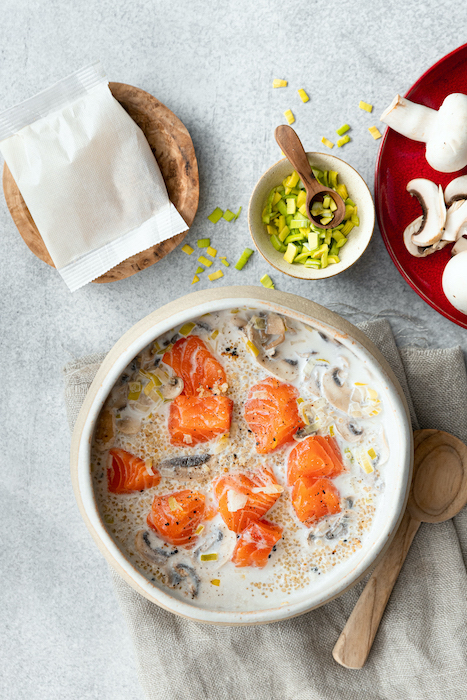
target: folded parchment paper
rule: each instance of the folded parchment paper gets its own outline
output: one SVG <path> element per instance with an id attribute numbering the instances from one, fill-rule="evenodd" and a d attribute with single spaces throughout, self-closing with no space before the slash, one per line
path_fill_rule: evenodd
<path id="1" fill-rule="evenodd" d="M 0 114 L 0 148 L 56 267 L 72 292 L 96 278 L 127 258 L 188 229 L 186 223 L 169 200 L 164 181 L 146 138 L 141 130 L 112 95 L 100 63 L 96 63 L 80 70 L 36 96 Z"/>

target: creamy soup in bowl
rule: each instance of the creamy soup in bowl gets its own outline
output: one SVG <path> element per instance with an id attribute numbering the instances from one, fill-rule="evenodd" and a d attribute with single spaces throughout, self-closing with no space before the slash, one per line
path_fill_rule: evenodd
<path id="1" fill-rule="evenodd" d="M 365 572 L 394 530 L 404 504 L 410 468 L 410 432 L 403 400 L 385 372 L 353 337 L 321 321 L 260 299 L 228 303 L 220 299 L 206 311 L 183 316 L 155 335 L 118 369 L 95 422 L 88 467 L 96 521 L 136 584 L 144 581 L 144 593 L 170 610 L 210 622 L 265 622 L 303 612 L 338 594 Z"/>

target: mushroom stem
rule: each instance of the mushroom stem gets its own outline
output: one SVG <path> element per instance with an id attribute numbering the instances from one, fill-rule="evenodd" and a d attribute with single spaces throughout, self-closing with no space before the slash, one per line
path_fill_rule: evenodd
<path id="1" fill-rule="evenodd" d="M 421 142 L 427 142 L 434 123 L 437 117 L 437 111 L 420 104 L 414 103 L 400 95 L 396 95 L 392 102 L 380 117 L 380 121 L 385 123 L 399 133 L 413 140 Z"/>

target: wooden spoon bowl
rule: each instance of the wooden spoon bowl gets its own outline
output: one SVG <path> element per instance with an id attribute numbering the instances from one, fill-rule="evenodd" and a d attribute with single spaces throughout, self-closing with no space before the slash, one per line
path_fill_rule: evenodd
<path id="1" fill-rule="evenodd" d="M 388 600 L 416 533 L 422 522 L 439 523 L 451 519 L 467 504 L 467 446 L 457 438 L 443 431 L 435 430 L 421 430 L 414 433 L 414 470 L 407 508 L 400 526 L 392 542 L 375 568 L 332 652 L 335 660 L 346 668 L 361 669 L 368 657 Z"/>
<path id="2" fill-rule="evenodd" d="M 302 144 L 297 134 L 290 126 L 284 125 L 280 125 L 275 130 L 275 138 L 282 151 L 299 175 L 305 187 L 307 193 L 306 206 L 309 217 L 318 228 L 327 229 L 334 228 L 342 223 L 345 213 L 345 203 L 338 193 L 332 189 L 324 186 L 316 179 L 312 171 Z M 322 224 L 320 218 L 312 215 L 311 210 L 313 202 L 322 202 L 326 195 L 329 195 L 335 203 L 337 208 L 331 221 L 327 224 Z"/>

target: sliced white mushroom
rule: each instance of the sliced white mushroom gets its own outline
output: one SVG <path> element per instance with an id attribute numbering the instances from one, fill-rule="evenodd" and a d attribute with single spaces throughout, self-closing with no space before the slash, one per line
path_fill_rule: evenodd
<path id="1" fill-rule="evenodd" d="M 108 450 L 114 445 L 115 437 L 115 421 L 114 412 L 107 407 L 104 407 L 100 414 L 99 418 L 97 422 L 95 437 L 95 444 L 97 449 L 102 452 Z"/>
<path id="2" fill-rule="evenodd" d="M 281 336 L 285 334 L 285 325 L 283 319 L 279 314 L 273 313 L 269 313 L 267 318 L 266 327 L 266 331 L 268 335 L 277 335 Z"/>
<path id="3" fill-rule="evenodd" d="M 412 236 L 417 233 L 423 220 L 423 214 L 406 227 L 403 236 L 404 243 L 409 253 L 415 257 L 421 258 L 426 257 L 446 246 L 450 242 L 441 239 L 431 246 L 423 247 L 419 247 L 412 242 Z"/>
<path id="4" fill-rule="evenodd" d="M 295 380 L 298 376 L 299 371 L 297 361 L 278 358 L 270 358 L 265 352 L 262 343 L 260 332 L 254 326 L 250 319 L 245 329 L 246 336 L 259 353 L 256 356 L 256 362 L 271 374 L 280 380 L 290 382 Z"/>
<path id="5" fill-rule="evenodd" d="M 467 250 L 467 238 L 463 237 L 460 237 L 452 248 L 451 251 L 451 255 L 456 255 L 462 252 Z"/>
<path id="6" fill-rule="evenodd" d="M 351 420 L 346 420 L 341 418 L 336 421 L 335 426 L 340 435 L 344 438 L 345 441 L 351 443 L 355 443 L 359 442 L 363 439 L 364 431 L 363 427 L 359 426 L 355 421 Z"/>
<path id="7" fill-rule="evenodd" d="M 177 376 L 171 376 L 167 382 L 161 386 L 159 390 L 165 400 L 172 400 L 179 396 L 182 392 L 184 388 L 184 383 L 183 379 Z"/>
<path id="8" fill-rule="evenodd" d="M 176 549 L 172 551 L 165 547 L 163 542 L 147 530 L 139 530 L 135 537 L 135 546 L 140 555 L 152 563 L 154 563 L 159 566 L 163 566 L 167 564 L 170 557 L 179 552 Z"/>
<path id="9" fill-rule="evenodd" d="M 467 174 L 459 177 L 452 180 L 446 187 L 444 193 L 445 202 L 447 207 L 451 206 L 455 201 L 467 199 Z"/>
<path id="10" fill-rule="evenodd" d="M 142 423 L 141 419 L 133 415 L 124 415 L 121 419 L 117 420 L 117 427 L 118 431 L 123 433 L 127 435 L 133 435 L 139 432 Z"/>
<path id="11" fill-rule="evenodd" d="M 351 388 L 346 381 L 346 373 L 341 369 L 337 367 L 333 367 L 324 373 L 321 384 L 322 388 L 322 393 L 325 399 L 335 408 L 343 412 L 348 414 L 350 409 L 350 404 L 355 402 L 359 403 L 362 398 L 360 390 L 355 388 Z"/>
<path id="12" fill-rule="evenodd" d="M 433 244 L 442 238 L 446 217 L 446 210 L 442 188 L 429 180 L 421 178 L 417 178 L 410 181 L 407 185 L 407 190 L 412 196 L 416 196 L 420 203 L 423 213 L 423 218 L 419 229 L 412 237 L 412 241 L 414 245 L 425 247 Z"/>
<path id="13" fill-rule="evenodd" d="M 237 538 L 235 533 L 231 531 L 222 523 L 212 527 L 205 535 L 200 545 L 194 553 L 196 556 L 200 556 L 203 552 L 217 553 L 217 559 L 205 561 L 198 559 L 198 565 L 204 568 L 214 569 L 218 570 L 228 562 L 231 558 L 236 545 Z"/>
<path id="14" fill-rule="evenodd" d="M 181 577 L 181 581 L 184 580 L 190 593 L 193 599 L 198 595 L 201 581 L 198 575 L 192 566 L 184 563 L 179 563 L 173 567 L 174 571 Z"/>
<path id="15" fill-rule="evenodd" d="M 462 234 L 462 232 L 467 226 L 467 200 L 457 200 L 452 203 L 447 212 L 445 227 L 442 237 L 442 239 L 448 242 L 456 241 Z"/>

